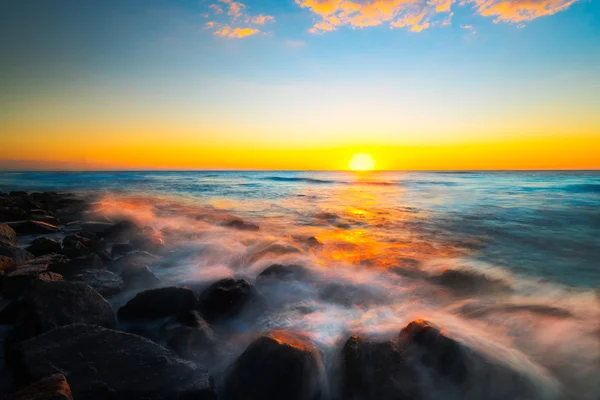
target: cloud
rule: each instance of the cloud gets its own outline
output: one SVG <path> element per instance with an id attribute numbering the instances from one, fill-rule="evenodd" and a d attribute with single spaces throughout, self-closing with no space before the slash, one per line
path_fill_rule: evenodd
<path id="1" fill-rule="evenodd" d="M 251 28 L 232 28 L 228 26 L 224 26 L 214 32 L 214 35 L 230 38 L 242 38 L 254 35 L 260 33 L 260 30 Z"/>
<path id="2" fill-rule="evenodd" d="M 208 29 L 212 29 L 215 36 L 236 39 L 253 36 L 262 32 L 257 26 L 262 26 L 268 23 L 276 22 L 274 16 L 261 14 L 255 15 L 251 15 L 247 13 L 247 6 L 243 3 L 232 0 L 218 0 L 219 3 L 209 4 L 209 8 L 215 16 L 217 20 L 207 22 L 204 26 Z"/>
<path id="3" fill-rule="evenodd" d="M 473 26 L 471 25 L 460 25 L 460 28 L 463 29 L 470 31 L 472 34 L 476 34 L 477 32 Z"/>
<path id="4" fill-rule="evenodd" d="M 405 28 L 416 33 L 435 26 L 444 26 L 449 25 L 453 15 L 452 8 L 454 4 L 473 7 L 475 12 L 486 17 L 495 17 L 494 22 L 503 22 L 519 24 L 544 16 L 550 15 L 566 9 L 578 0 L 295 0 L 296 4 L 311 11 L 318 19 L 308 31 L 312 33 L 322 33 L 336 30 L 344 25 L 354 28 L 363 28 L 384 25 L 394 28 Z"/>
<path id="5" fill-rule="evenodd" d="M 291 47 L 302 47 L 306 46 L 306 42 L 305 42 L 301 40 L 296 40 L 290 39 L 286 41 L 286 44 Z"/>

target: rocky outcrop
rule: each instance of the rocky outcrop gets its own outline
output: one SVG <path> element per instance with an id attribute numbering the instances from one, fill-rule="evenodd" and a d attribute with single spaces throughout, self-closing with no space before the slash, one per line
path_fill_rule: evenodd
<path id="1" fill-rule="evenodd" d="M 59 371 L 68 377 L 74 399 L 103 400 L 118 399 L 143 400 L 185 399 L 216 400 L 213 381 L 205 369 L 195 364 L 181 359 L 165 348 L 141 337 L 96 326 L 80 324 L 76 324 L 59 328 L 16 345 L 12 352 L 11 362 L 16 380 L 21 383 L 31 382 L 55 373 Z"/>
<path id="2" fill-rule="evenodd" d="M 252 400 L 275 399 L 304 400 L 316 400 L 324 398 L 327 394 L 324 382 L 324 369 L 320 354 L 312 343 L 305 337 L 286 331 L 273 331 L 269 335 L 258 338 L 243 352 L 228 370 L 224 385 L 225 398 L 232 400 Z"/>

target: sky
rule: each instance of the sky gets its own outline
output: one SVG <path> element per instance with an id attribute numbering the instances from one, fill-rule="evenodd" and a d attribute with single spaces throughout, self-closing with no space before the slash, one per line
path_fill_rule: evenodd
<path id="1" fill-rule="evenodd" d="M 600 0 L 321 0 L 58 0 L 0 0 L 0 169 L 346 169 L 354 153 L 370 153 L 378 169 L 600 169 Z"/>

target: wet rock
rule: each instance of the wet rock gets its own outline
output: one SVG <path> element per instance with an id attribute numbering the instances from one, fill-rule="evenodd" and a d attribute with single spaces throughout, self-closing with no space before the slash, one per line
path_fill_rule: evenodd
<path id="1" fill-rule="evenodd" d="M 312 236 L 306 240 L 306 244 L 310 247 L 320 247 L 324 245 L 316 238 L 317 237 Z"/>
<path id="2" fill-rule="evenodd" d="M 257 277 L 257 282 L 263 283 L 271 281 L 290 280 L 297 280 L 306 279 L 310 274 L 308 269 L 300 265 L 289 265 L 273 264 L 261 272 Z"/>
<path id="3" fill-rule="evenodd" d="M 203 291 L 199 298 L 200 304 L 199 310 L 205 319 L 210 323 L 216 322 L 218 320 L 240 316 L 245 310 L 254 316 L 264 310 L 266 303 L 262 294 L 247 281 L 242 279 L 238 279 L 229 278 L 215 282 Z"/>
<path id="4" fill-rule="evenodd" d="M 183 358 L 191 360 L 197 359 L 202 360 L 210 359 L 213 357 L 214 343 L 214 333 L 206 321 L 205 322 L 197 311 L 187 311 L 169 321 L 161 328 L 162 334 L 166 339 L 167 347 L 174 351 L 178 355 Z"/>
<path id="5" fill-rule="evenodd" d="M 60 242 L 56 240 L 43 237 L 34 240 L 31 245 L 26 248 L 26 250 L 37 256 L 46 255 L 44 254 L 60 253 L 62 249 L 62 246 Z"/>
<path id="6" fill-rule="evenodd" d="M 83 223 L 82 222 L 81 227 L 82 231 L 87 232 L 98 234 L 101 234 L 108 230 L 113 224 L 109 222 L 99 221 L 88 221 Z"/>
<path id="7" fill-rule="evenodd" d="M 143 233 L 142 228 L 130 221 L 124 220 L 126 221 L 121 221 L 111 226 L 105 231 L 103 232 L 102 236 L 106 239 L 113 242 L 126 242 L 133 237 L 137 236 Z"/>
<path id="8" fill-rule="evenodd" d="M 232 400 L 286 399 L 291 400 L 318 400 L 326 397 L 326 391 L 323 378 L 324 370 L 320 355 L 313 344 L 307 339 L 299 335 L 285 331 L 273 331 L 270 335 L 261 337 L 255 340 L 238 358 L 228 370 L 224 385 L 225 398 Z"/>
<path id="9" fill-rule="evenodd" d="M 70 387 L 64 375 L 60 374 L 54 374 L 38 381 L 17 392 L 7 396 L 4 400 L 73 400 L 73 399 Z"/>
<path id="10" fill-rule="evenodd" d="M 30 260 L 36 257 L 31 253 L 16 246 L 0 243 L 0 255 L 3 256 L 8 257 L 12 259 L 17 263 L 22 263 Z"/>
<path id="11" fill-rule="evenodd" d="M 154 274 L 148 266 L 141 266 L 133 264 L 125 267 L 121 273 L 121 277 L 128 289 L 146 289 L 155 287 L 161 284 L 161 280 Z"/>
<path id="12" fill-rule="evenodd" d="M 12 363 L 14 374 L 18 382 L 26 382 L 36 380 L 59 371 L 68 377 L 74 399 L 102 400 L 106 399 L 153 400 L 176 399 L 216 400 L 213 381 L 205 369 L 195 364 L 176 357 L 173 353 L 161 346 L 141 337 L 96 326 L 79 324 L 59 328 L 19 344 L 13 350 Z"/>
<path id="13" fill-rule="evenodd" d="M 16 232 L 9 225 L 0 223 L 0 243 L 12 246 L 15 246 L 17 243 Z"/>
<path id="14" fill-rule="evenodd" d="M 132 244 L 128 243 L 117 243 L 112 245 L 112 247 L 111 251 L 113 255 L 120 255 L 128 253 L 133 251 L 134 250 L 134 246 Z"/>
<path id="15" fill-rule="evenodd" d="M 78 323 L 86 323 L 111 328 L 116 327 L 116 318 L 110 305 L 100 294 L 85 283 L 60 281 L 37 281 L 32 282 L 22 299 L 22 323 L 23 333 L 25 337 L 35 336 L 62 326 Z"/>
<path id="16" fill-rule="evenodd" d="M 404 400 L 421 399 L 419 384 L 419 379 L 416 368 L 400 342 L 396 340 L 381 342 L 370 341 L 358 336 L 353 336 L 347 340 L 342 350 L 340 366 L 341 398 L 351 400 Z"/>
<path id="17" fill-rule="evenodd" d="M 120 293 L 124 287 L 123 279 L 117 275 L 103 269 L 94 269 L 90 270 L 86 270 L 76 274 L 70 279 L 73 281 L 82 282 L 86 283 L 104 297 L 114 295 Z"/>
<path id="18" fill-rule="evenodd" d="M 55 233 L 60 231 L 60 228 L 52 224 L 46 222 L 34 220 L 28 220 L 26 221 L 11 223 L 11 227 L 15 230 L 16 233 L 20 235 L 35 234 L 42 234 Z"/>
<path id="19" fill-rule="evenodd" d="M 110 264 L 113 260 L 112 255 L 111 257 L 110 253 L 105 250 L 100 250 L 94 253 L 102 260 L 102 262 L 106 265 Z"/>
<path id="20" fill-rule="evenodd" d="M 3 279 L 1 292 L 4 297 L 9 298 L 14 298 L 18 297 L 22 294 L 29 288 L 33 281 L 39 280 L 46 281 L 55 281 L 63 279 L 62 275 L 47 271 L 47 265 L 37 265 L 33 264 L 20 266 L 6 275 Z"/>
<path id="21" fill-rule="evenodd" d="M 287 245 L 280 244 L 276 244 L 269 245 L 269 246 L 257 252 L 250 257 L 249 261 L 252 263 L 257 261 L 263 257 L 267 255 L 274 255 L 276 256 L 281 255 L 292 254 L 301 252 L 301 250 L 295 247 Z"/>
<path id="22" fill-rule="evenodd" d="M 224 227 L 240 230 L 245 231 L 259 231 L 259 226 L 255 224 L 238 219 L 234 219 L 223 224 Z"/>
<path id="23" fill-rule="evenodd" d="M 122 257 L 115 260 L 110 264 L 106 267 L 112 272 L 119 274 L 123 272 L 123 270 L 132 266 L 137 266 L 141 267 L 146 266 L 151 266 L 159 262 L 160 258 L 154 255 L 147 252 L 136 252 L 127 254 Z"/>
<path id="24" fill-rule="evenodd" d="M 61 251 L 66 257 L 74 258 L 86 256 L 91 254 L 91 250 L 81 241 L 77 241 L 75 242 L 68 242 Z"/>
<path id="25" fill-rule="evenodd" d="M 15 262 L 12 258 L 5 256 L 0 256 L 0 279 L 4 276 L 9 272 L 15 268 L 17 264 Z"/>
<path id="26" fill-rule="evenodd" d="M 25 197 L 27 196 L 27 192 L 23 191 L 10 191 L 8 194 L 9 197 Z"/>
<path id="27" fill-rule="evenodd" d="M 62 275 L 67 279 L 69 279 L 73 276 L 87 270 L 103 269 L 103 263 L 99 256 L 95 254 L 87 256 L 74 258 L 69 260 L 63 259 L 58 262 L 54 263 L 48 267 L 49 271 L 58 273 Z"/>
<path id="28" fill-rule="evenodd" d="M 0 221 L 6 222 L 10 222 L 19 221 L 26 219 L 27 213 L 26 211 L 20 208 L 16 207 L 0 207 Z"/>
<path id="29" fill-rule="evenodd" d="M 446 269 L 440 274 L 430 278 L 433 282 L 439 285 L 444 286 L 450 289 L 456 294 L 461 295 L 495 293 L 511 290 L 508 283 L 479 273 L 475 271 Z"/>
<path id="30" fill-rule="evenodd" d="M 165 288 L 151 289 L 138 294 L 124 306 L 118 310 L 118 316 L 120 320 L 125 321 L 146 320 L 157 319 L 179 315 L 185 312 L 198 309 L 198 300 L 195 294 L 191 289 L 182 287 L 167 287 Z"/>
<path id="31" fill-rule="evenodd" d="M 338 282 L 333 282 L 324 286 L 319 292 L 319 296 L 324 300 L 349 307 L 355 305 L 361 305 L 366 306 L 384 303 L 387 299 L 386 293 L 375 287 L 371 287 L 367 285 L 356 284 L 356 285 Z"/>

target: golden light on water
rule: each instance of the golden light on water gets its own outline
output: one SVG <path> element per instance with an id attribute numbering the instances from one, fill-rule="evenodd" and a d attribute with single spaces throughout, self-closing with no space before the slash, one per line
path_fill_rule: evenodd
<path id="1" fill-rule="evenodd" d="M 373 158 L 368 154 L 361 153 L 359 154 L 355 154 L 352 158 L 349 163 L 349 169 L 353 171 L 368 171 L 372 170 L 375 166 L 375 162 Z"/>

